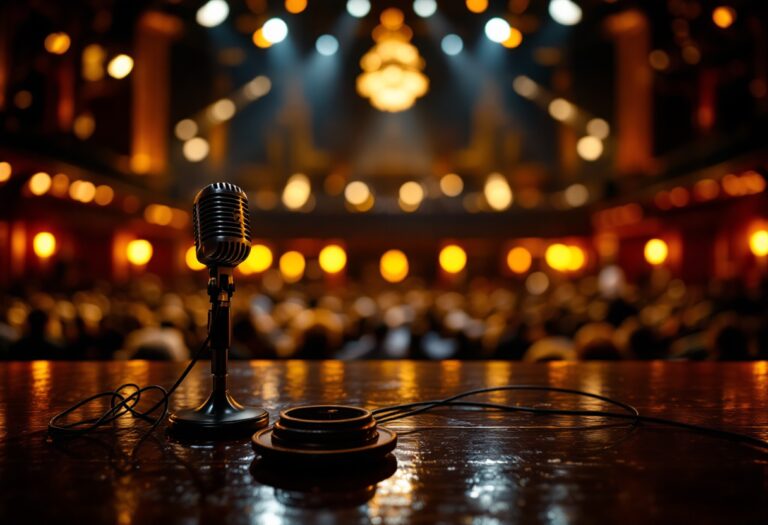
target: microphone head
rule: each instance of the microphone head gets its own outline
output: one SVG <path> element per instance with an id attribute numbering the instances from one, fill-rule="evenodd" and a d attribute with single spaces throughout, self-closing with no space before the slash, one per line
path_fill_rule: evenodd
<path id="1" fill-rule="evenodd" d="M 236 267 L 248 257 L 251 247 L 251 235 L 247 196 L 241 188 L 233 184 L 225 182 L 217 182 L 204 187 L 194 199 L 193 212 L 193 224 L 197 259 L 209 267 Z"/>

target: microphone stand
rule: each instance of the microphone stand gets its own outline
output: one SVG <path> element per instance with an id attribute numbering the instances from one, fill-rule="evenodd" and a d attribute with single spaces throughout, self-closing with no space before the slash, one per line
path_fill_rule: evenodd
<path id="1" fill-rule="evenodd" d="M 250 434 L 268 424 L 269 415 L 264 409 L 243 407 L 229 394 L 227 386 L 227 371 L 228 353 L 231 343 L 231 326 L 230 301 L 235 288 L 232 273 L 234 268 L 224 267 L 211 267 L 208 289 L 211 305 L 209 312 L 209 322 L 211 357 L 212 391 L 208 399 L 200 407 L 178 410 L 169 416 L 170 432 L 181 437 L 198 437 L 202 438 L 235 437 Z"/>

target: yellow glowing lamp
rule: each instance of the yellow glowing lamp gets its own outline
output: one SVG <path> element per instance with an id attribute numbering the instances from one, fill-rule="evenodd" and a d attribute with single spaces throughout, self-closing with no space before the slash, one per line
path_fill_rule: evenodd
<path id="1" fill-rule="evenodd" d="M 279 260 L 279 266 L 281 274 L 284 280 L 289 283 L 293 283 L 299 281 L 303 276 L 305 270 L 306 264 L 305 258 L 302 254 L 296 251 L 288 251 L 281 256 Z"/>
<path id="2" fill-rule="evenodd" d="M 385 280 L 391 283 L 395 283 L 400 282 L 406 278 L 409 272 L 409 264 L 407 256 L 400 250 L 393 249 L 388 251 L 383 254 L 380 260 L 380 273 Z"/>
<path id="3" fill-rule="evenodd" d="M 259 244 L 252 245 L 252 247 L 249 255 L 240 268 L 247 274 L 254 273 L 261 273 L 269 269 L 273 261 L 273 255 L 271 250 L 267 246 Z"/>
<path id="4" fill-rule="evenodd" d="M 185 261 L 188 268 L 194 271 L 198 271 L 207 268 L 204 264 L 200 263 L 197 258 L 195 245 L 188 248 L 185 254 Z"/>
<path id="5" fill-rule="evenodd" d="M 563 244 L 557 243 L 549 246 L 545 252 L 545 260 L 550 267 L 558 271 L 564 271 L 568 270 L 571 264 L 571 251 L 569 247 Z"/>
<path id="6" fill-rule="evenodd" d="M 332 274 L 338 273 L 345 268 L 347 260 L 347 255 L 343 248 L 337 245 L 328 245 L 321 250 L 318 259 L 321 269 L 327 273 Z"/>
<path id="7" fill-rule="evenodd" d="M 41 232 L 36 234 L 33 240 L 33 248 L 34 252 L 39 258 L 46 259 L 50 257 L 55 253 L 57 244 L 55 236 L 49 232 Z"/>
<path id="8" fill-rule="evenodd" d="M 153 255 L 153 247 L 151 243 L 144 239 L 136 239 L 129 242 L 126 247 L 126 257 L 130 263 L 136 266 L 144 266 L 150 261 Z"/>
<path id="9" fill-rule="evenodd" d="M 764 230 L 758 230 L 751 234 L 749 241 L 749 246 L 752 253 L 758 257 L 765 257 L 768 253 L 768 231 Z"/>
<path id="10" fill-rule="evenodd" d="M 663 264 L 667 260 L 668 254 L 668 244 L 664 241 L 658 238 L 649 240 L 645 245 L 644 250 L 644 257 L 648 263 L 655 266 Z"/>
<path id="11" fill-rule="evenodd" d="M 530 252 L 526 248 L 518 246 L 510 250 L 507 255 L 507 265 L 511 271 L 517 274 L 522 274 L 526 272 L 530 269 L 532 262 L 532 257 Z"/>
<path id="12" fill-rule="evenodd" d="M 44 195 L 51 188 L 52 182 L 50 175 L 44 172 L 38 172 L 30 178 L 28 183 L 31 193 L 37 196 Z"/>
<path id="13" fill-rule="evenodd" d="M 569 263 L 567 269 L 570 271 L 579 271 L 585 266 L 586 262 L 586 257 L 585 253 L 583 249 L 577 246 L 569 246 Z"/>
<path id="14" fill-rule="evenodd" d="M 460 272 L 465 268 L 467 260 L 466 251 L 457 245 L 448 245 L 441 250 L 439 254 L 439 264 L 444 271 L 451 274 L 456 274 Z"/>

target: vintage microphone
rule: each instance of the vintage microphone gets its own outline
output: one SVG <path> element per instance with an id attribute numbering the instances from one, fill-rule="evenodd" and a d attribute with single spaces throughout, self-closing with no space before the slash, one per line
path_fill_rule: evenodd
<path id="1" fill-rule="evenodd" d="M 169 416 L 170 432 L 181 437 L 197 437 L 204 438 L 246 435 L 266 426 L 270 417 L 264 409 L 244 407 L 232 398 L 227 389 L 227 361 L 231 338 L 230 300 L 234 292 L 233 269 L 248 257 L 251 247 L 251 238 L 247 196 L 242 189 L 232 183 L 218 182 L 206 186 L 195 197 L 193 208 L 193 224 L 197 259 L 209 268 L 208 294 L 210 298 L 209 325 L 211 356 L 212 391 L 208 399 L 198 407 L 175 411 Z"/>

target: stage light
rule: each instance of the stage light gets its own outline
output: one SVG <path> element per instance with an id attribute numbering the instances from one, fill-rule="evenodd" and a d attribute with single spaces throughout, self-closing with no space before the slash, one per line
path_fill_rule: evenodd
<path id="1" fill-rule="evenodd" d="M 94 201 L 97 205 L 103 206 L 107 206 L 113 201 L 114 197 L 114 190 L 110 186 L 106 185 L 100 185 L 95 188 Z"/>
<path id="2" fill-rule="evenodd" d="M 523 41 L 523 36 L 521 32 L 516 28 L 510 26 L 510 32 L 509 37 L 500 43 L 505 47 L 511 49 L 518 47 Z"/>
<path id="3" fill-rule="evenodd" d="M 667 243 L 660 239 L 651 239 L 645 244 L 644 251 L 644 257 L 648 263 L 655 266 L 663 264 L 666 260 L 668 256 L 668 247 Z"/>
<path id="4" fill-rule="evenodd" d="M 311 185 L 308 176 L 298 173 L 291 176 L 287 182 L 282 195 L 282 202 L 288 209 L 297 210 L 303 207 L 307 202 L 311 195 Z"/>
<path id="5" fill-rule="evenodd" d="M 532 264 L 532 256 L 529 250 L 523 247 L 519 246 L 514 248 L 513 248 L 508 252 L 506 260 L 508 266 L 511 271 L 518 274 L 526 273 L 530 268 Z"/>
<path id="6" fill-rule="evenodd" d="M 383 254 L 380 260 L 380 273 L 385 280 L 391 283 L 395 283 L 400 282 L 406 278 L 409 272 L 409 262 L 407 256 L 400 250 L 393 249 L 388 251 Z"/>
<path id="7" fill-rule="evenodd" d="M 370 2 L 367 0 L 348 0 L 346 5 L 346 9 L 349 14 L 354 17 L 359 18 L 363 18 L 370 12 L 371 6 Z"/>
<path id="8" fill-rule="evenodd" d="M 145 220 L 150 223 L 165 226 L 169 225 L 173 218 L 173 212 L 169 206 L 161 204 L 151 204 L 146 207 L 144 214 Z"/>
<path id="9" fill-rule="evenodd" d="M 590 136 L 585 136 L 578 140 L 577 145 L 577 152 L 582 159 L 589 161 L 594 161 L 600 158 L 604 149 L 602 141 L 596 137 Z"/>
<path id="10" fill-rule="evenodd" d="M 451 197 L 455 197 L 461 194 L 464 187 L 463 180 L 456 174 L 450 173 L 443 176 L 440 180 L 440 188 L 444 195 Z"/>
<path id="11" fill-rule="evenodd" d="M 545 262 L 553 269 L 559 271 L 564 271 L 569 268 L 571 260 L 571 252 L 568 246 L 560 243 L 555 243 L 546 248 L 545 255 Z"/>
<path id="12" fill-rule="evenodd" d="M 38 172 L 32 176 L 29 180 L 28 185 L 30 192 L 34 195 L 39 196 L 43 195 L 48 192 L 51 187 L 52 182 L 50 175 L 44 172 Z"/>
<path id="13" fill-rule="evenodd" d="M 250 100 L 254 100 L 268 94 L 271 89 L 271 82 L 268 77 L 261 75 L 252 80 L 245 86 L 244 91 L 245 96 Z"/>
<path id="14" fill-rule="evenodd" d="M 59 173 L 54 175 L 52 179 L 51 190 L 50 188 L 51 194 L 57 197 L 65 197 L 68 193 L 70 183 L 69 178 L 65 173 Z"/>
<path id="15" fill-rule="evenodd" d="M 4 161 L 0 163 L 0 183 L 4 183 L 11 177 L 12 173 L 12 167 L 10 163 Z"/>
<path id="16" fill-rule="evenodd" d="M 455 34 L 447 34 L 441 41 L 441 48 L 445 54 L 451 56 L 455 56 L 459 54 L 463 49 L 463 43 L 462 38 Z"/>
<path id="17" fill-rule="evenodd" d="M 694 190 L 694 194 L 699 201 L 707 201 L 715 199 L 719 194 L 720 188 L 717 182 L 712 179 L 703 179 L 696 182 L 693 189 Z"/>
<path id="18" fill-rule="evenodd" d="M 765 257 L 768 253 L 768 231 L 764 230 L 758 230 L 751 234 L 749 240 L 749 246 L 752 253 L 758 257 Z"/>
<path id="19" fill-rule="evenodd" d="M 209 152 L 210 147 L 207 141 L 200 137 L 195 137 L 185 142 L 183 146 L 183 153 L 186 159 L 191 162 L 199 162 L 206 158 Z"/>
<path id="20" fill-rule="evenodd" d="M 361 206 L 368 200 L 371 195 L 370 189 L 364 182 L 358 181 L 353 181 L 346 185 L 344 192 L 345 198 L 350 205 L 357 206 Z"/>
<path id="21" fill-rule="evenodd" d="M 129 242 L 126 247 L 126 258 L 133 266 L 144 266 L 150 261 L 153 255 L 153 247 L 151 243 L 144 239 L 136 239 Z"/>
<path id="22" fill-rule="evenodd" d="M 586 130 L 589 135 L 597 138 L 603 140 L 609 136 L 610 132 L 610 127 L 607 121 L 603 119 L 599 118 L 593 118 L 587 122 L 586 126 Z"/>
<path id="23" fill-rule="evenodd" d="M 571 0 L 551 0 L 548 9 L 550 15 L 554 21 L 562 25 L 570 26 L 580 23 L 582 16 L 582 11 L 580 7 Z"/>
<path id="24" fill-rule="evenodd" d="M 52 256 L 56 250 L 56 238 L 51 232 L 39 232 L 33 239 L 33 251 L 40 259 L 46 259 Z"/>
<path id="25" fill-rule="evenodd" d="M 254 244 L 248 256 L 241 266 L 241 270 L 246 270 L 247 273 L 262 273 L 271 267 L 273 260 L 273 255 L 271 250 L 267 246 L 260 244 Z"/>
<path id="26" fill-rule="evenodd" d="M 688 190 L 682 186 L 678 186 L 669 191 L 669 198 L 672 205 L 676 207 L 684 207 L 689 203 L 690 197 Z"/>
<path id="27" fill-rule="evenodd" d="M 420 183 L 409 181 L 402 185 L 399 190 L 399 198 L 401 205 L 405 205 L 406 207 L 415 209 L 420 205 L 424 197 L 424 190 Z"/>
<path id="28" fill-rule="evenodd" d="M 502 43 L 510 37 L 511 33 L 511 28 L 508 22 L 502 18 L 498 17 L 493 17 L 485 25 L 485 29 L 484 29 L 486 37 L 490 40 L 497 43 Z"/>
<path id="29" fill-rule="evenodd" d="M 116 79 L 123 79 L 132 71 L 134 64 L 133 58 L 125 54 L 119 54 L 108 63 L 107 70 L 109 75 Z"/>
<path id="30" fill-rule="evenodd" d="M 526 290 L 532 295 L 540 295 L 546 292 L 549 287 L 550 283 L 549 279 L 545 273 L 538 271 L 540 272 L 535 272 L 529 275 L 525 282 Z"/>
<path id="31" fill-rule="evenodd" d="M 465 4 L 468 10 L 474 13 L 481 13 L 485 11 L 488 7 L 488 0 L 466 0 Z"/>
<path id="32" fill-rule="evenodd" d="M 46 50 L 50 53 L 60 55 L 64 54 L 70 48 L 71 42 L 70 38 L 67 33 L 62 32 L 50 33 L 45 39 L 44 44 Z"/>
<path id="33" fill-rule="evenodd" d="M 265 39 L 271 43 L 276 44 L 281 42 L 288 36 L 288 28 L 285 22 L 281 19 L 276 17 L 270 19 L 265 22 L 262 28 L 262 33 Z"/>
<path id="34" fill-rule="evenodd" d="M 300 253 L 296 251 L 288 251 L 281 256 L 279 260 L 279 266 L 281 274 L 284 280 L 289 283 L 294 283 L 300 280 L 303 276 L 306 265 L 305 257 Z"/>
<path id="35" fill-rule="evenodd" d="M 572 207 L 578 207 L 583 205 L 589 200 L 589 190 L 582 184 L 577 183 L 569 186 L 564 192 L 564 198 L 567 204 Z"/>
<path id="36" fill-rule="evenodd" d="M 574 105 L 562 98 L 555 98 L 549 103 L 548 108 L 549 114 L 555 119 L 559 121 L 567 121 L 574 117 L 576 111 Z"/>
<path id="37" fill-rule="evenodd" d="M 90 113 L 83 113 L 75 118 L 73 122 L 73 132 L 79 139 L 84 140 L 88 139 L 92 135 L 95 130 L 95 121 L 93 117 Z"/>
<path id="38" fill-rule="evenodd" d="M 190 119 L 183 119 L 176 124 L 174 131 L 176 136 L 179 140 L 186 141 L 191 139 L 197 135 L 198 131 L 198 125 L 194 120 Z"/>
<path id="39" fill-rule="evenodd" d="M 210 0 L 196 11 L 196 20 L 198 24 L 204 27 L 211 28 L 217 26 L 226 20 L 229 13 L 229 6 L 227 2 L 223 0 Z"/>
<path id="40" fill-rule="evenodd" d="M 82 56 L 82 75 L 85 80 L 92 81 L 97 81 L 102 79 L 104 75 L 104 62 L 106 55 L 104 48 L 98 44 L 90 44 L 83 49 Z"/>
<path id="41" fill-rule="evenodd" d="M 263 28 L 259 28 L 253 33 L 252 38 L 253 43 L 258 47 L 264 49 L 271 47 L 272 43 L 264 36 Z"/>
<path id="42" fill-rule="evenodd" d="M 734 9 L 730 7 L 726 6 L 719 6 L 713 10 L 712 15 L 712 19 L 715 24 L 719 27 L 724 29 L 729 27 L 733 24 L 736 19 L 736 13 Z"/>
<path id="43" fill-rule="evenodd" d="M 413 9 L 415 13 L 419 16 L 423 18 L 427 18 L 431 16 L 436 12 L 437 8 L 437 4 L 435 0 L 414 0 L 413 5 Z"/>
<path id="44" fill-rule="evenodd" d="M 491 208 L 497 211 L 502 211 L 508 208 L 512 204 L 513 198 L 512 191 L 505 177 L 498 173 L 492 173 L 487 177 L 484 187 L 484 195 L 487 202 Z"/>
<path id="45" fill-rule="evenodd" d="M 446 272 L 452 274 L 456 274 L 460 272 L 465 268 L 467 261 L 466 252 L 461 247 L 452 244 L 444 247 L 440 252 L 438 258 L 440 267 Z"/>
<path id="46" fill-rule="evenodd" d="M 285 8 L 287 12 L 294 14 L 298 14 L 304 11 L 307 7 L 307 0 L 285 0 Z"/>
<path id="47" fill-rule="evenodd" d="M 339 43 L 337 39 L 333 36 L 329 34 L 326 34 L 319 37 L 316 42 L 316 49 L 321 55 L 326 56 L 332 56 L 338 51 L 339 47 Z"/>
<path id="48" fill-rule="evenodd" d="M 331 274 L 335 274 L 340 272 L 345 268 L 347 260 L 347 255 L 343 248 L 337 245 L 332 244 L 325 247 L 321 250 L 318 259 L 319 265 L 324 272 Z"/>
<path id="49" fill-rule="evenodd" d="M 209 115 L 214 122 L 221 122 L 226 121 L 232 118 L 236 111 L 236 107 L 233 101 L 227 98 L 223 98 L 212 104 L 209 110 Z"/>
<path id="50" fill-rule="evenodd" d="M 206 268 L 205 264 L 199 262 L 196 253 L 196 249 L 194 245 L 192 245 L 186 250 L 185 255 L 185 261 L 187 266 L 190 270 L 197 271 L 202 270 Z"/>
<path id="51" fill-rule="evenodd" d="M 536 96 L 539 92 L 538 85 L 530 78 L 524 75 L 519 75 L 513 81 L 513 89 L 520 95 L 526 98 L 530 99 Z"/>
<path id="52" fill-rule="evenodd" d="M 579 271 L 585 266 L 586 262 L 586 254 L 580 247 L 576 246 L 568 246 L 570 256 L 569 259 L 568 264 L 566 269 L 570 271 Z"/>

